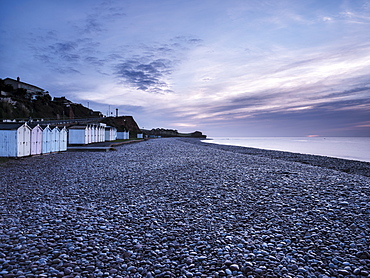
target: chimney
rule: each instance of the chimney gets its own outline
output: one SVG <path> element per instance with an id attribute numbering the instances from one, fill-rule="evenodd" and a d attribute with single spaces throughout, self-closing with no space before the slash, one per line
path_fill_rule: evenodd
<path id="1" fill-rule="evenodd" d="M 118 117 L 118 108 L 116 108 L 116 117 Z"/>
<path id="2" fill-rule="evenodd" d="M 20 81 L 20 77 L 17 77 L 17 89 L 20 89 L 21 88 Z"/>

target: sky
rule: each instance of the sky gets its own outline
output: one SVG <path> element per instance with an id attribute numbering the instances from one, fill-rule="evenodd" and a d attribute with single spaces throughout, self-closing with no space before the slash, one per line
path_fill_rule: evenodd
<path id="1" fill-rule="evenodd" d="M 0 0 L 0 78 L 16 78 L 49 91 L 52 97 L 64 96 L 72 101 L 101 112 L 105 115 L 114 115 L 117 108 L 120 115 L 132 115 L 141 128 L 169 128 L 184 132 L 201 131 L 209 136 L 370 136 L 370 0 L 167 0 Z"/>

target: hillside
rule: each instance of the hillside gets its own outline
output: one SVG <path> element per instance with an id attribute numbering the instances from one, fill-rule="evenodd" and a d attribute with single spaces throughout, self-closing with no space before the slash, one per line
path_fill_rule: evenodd
<path id="1" fill-rule="evenodd" d="M 0 120 L 8 119 L 9 120 L 14 120 L 43 119 L 68 119 L 98 117 L 102 117 L 101 113 L 87 108 L 80 104 L 73 103 L 64 97 L 56 98 L 52 99 L 52 98 L 47 91 L 42 94 L 31 94 L 26 89 L 20 88 L 14 89 L 11 85 L 5 84 L 1 78 L 0 80 Z"/>

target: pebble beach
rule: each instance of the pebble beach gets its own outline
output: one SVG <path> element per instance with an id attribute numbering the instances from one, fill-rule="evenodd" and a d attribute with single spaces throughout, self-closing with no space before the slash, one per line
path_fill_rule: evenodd
<path id="1" fill-rule="evenodd" d="M 314 277 L 318 278 L 347 277 L 370 277 L 370 163 L 323 157 L 211 144 L 195 139 L 182 139 L 171 138 L 147 140 L 143 142 L 116 147 L 116 151 L 104 152 L 67 152 L 10 160 L 0 165 L 0 277 L 116 277 L 205 277 Z"/>

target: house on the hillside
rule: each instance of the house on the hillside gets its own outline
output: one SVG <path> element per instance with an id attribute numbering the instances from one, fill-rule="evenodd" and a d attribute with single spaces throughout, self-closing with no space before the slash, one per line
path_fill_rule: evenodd
<path id="1" fill-rule="evenodd" d="M 42 146 L 43 134 L 43 130 L 40 126 L 39 124 L 31 124 L 29 125 L 32 129 L 31 134 L 31 155 L 38 155 L 42 153 Z"/>
<path id="2" fill-rule="evenodd" d="M 44 89 L 41 88 L 21 81 L 20 80 L 19 76 L 16 80 L 11 78 L 5 78 L 4 80 L 4 84 L 9 85 L 11 85 L 15 90 L 18 89 L 24 89 L 31 95 L 43 95 L 47 94 Z"/>
<path id="3" fill-rule="evenodd" d="M 52 130 L 48 124 L 47 126 L 43 126 L 42 146 L 42 154 L 52 153 Z"/>
<path id="4" fill-rule="evenodd" d="M 0 123 L 0 157 L 18 157 L 29 156 L 31 152 L 31 128 L 25 123 Z"/>

